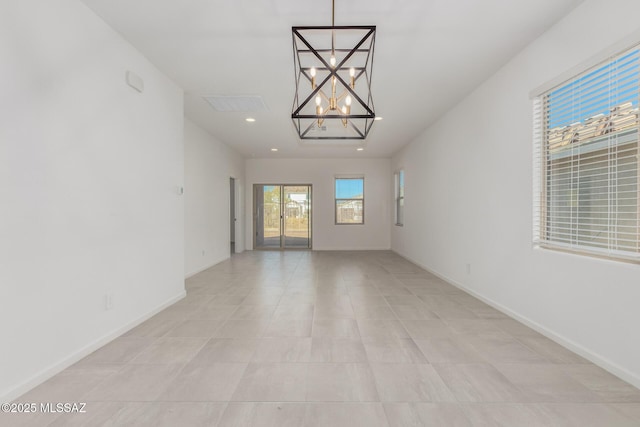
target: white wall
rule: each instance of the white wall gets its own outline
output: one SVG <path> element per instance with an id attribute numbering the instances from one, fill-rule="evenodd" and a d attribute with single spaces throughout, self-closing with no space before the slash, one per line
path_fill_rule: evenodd
<path id="1" fill-rule="evenodd" d="M 197 273 L 230 257 L 230 192 L 229 183 L 230 177 L 235 178 L 236 196 L 236 252 L 242 252 L 244 240 L 243 188 L 244 178 L 244 159 L 235 151 L 220 142 L 204 130 L 189 120 L 185 118 L 185 152 L 184 156 L 185 166 L 185 273 L 187 277 Z"/>
<path id="2" fill-rule="evenodd" d="M 404 167 L 406 174 L 405 224 L 392 229 L 392 249 L 524 320 L 640 387 L 640 341 L 638 333 L 640 322 L 640 266 L 532 248 L 532 103 L 529 92 L 547 81 L 581 63 L 639 28 L 640 3 L 635 0 L 587 1 L 522 52 L 393 159 L 392 169 Z M 611 15 L 612 11 L 625 11 L 616 15 L 616 24 L 602 27 L 602 17 Z M 470 275 L 466 270 L 466 263 L 472 264 Z"/>
<path id="3" fill-rule="evenodd" d="M 183 200 L 176 190 L 183 182 L 183 95 L 181 89 L 163 75 L 107 25 L 77 0 L 25 0 L 0 2 L 0 324 L 3 328 L 0 343 L 0 402 L 14 398 L 116 336 L 160 308 L 184 296 L 183 237 Z M 144 79 L 145 93 L 138 93 L 125 84 L 125 70 L 132 70 Z M 104 299 L 106 294 L 113 294 L 114 309 L 106 311 Z"/>
<path id="4" fill-rule="evenodd" d="M 253 184 L 312 184 L 312 245 L 314 250 L 378 250 L 390 248 L 390 236 L 389 232 L 390 212 L 389 200 L 391 183 L 390 159 L 247 159 L 246 164 L 246 222 L 247 226 L 246 247 L 253 248 Z M 352 175 L 361 173 L 365 178 L 365 225 L 335 225 L 334 180 L 335 175 Z"/>

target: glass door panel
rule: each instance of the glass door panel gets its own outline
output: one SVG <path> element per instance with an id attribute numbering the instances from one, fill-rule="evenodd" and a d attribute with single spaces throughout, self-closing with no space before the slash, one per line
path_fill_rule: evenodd
<path id="1" fill-rule="evenodd" d="M 284 226 L 283 241 L 285 248 L 310 248 L 310 186 L 297 186 L 283 185 Z"/>
<path id="2" fill-rule="evenodd" d="M 255 247 L 260 248 L 281 248 L 281 186 L 277 185 L 257 185 L 254 187 L 255 205 L 255 226 L 256 234 Z"/>
<path id="3" fill-rule="evenodd" d="M 255 184 L 254 189 L 254 249 L 281 249 L 285 248 L 296 249 L 304 249 L 311 248 L 311 185 L 271 185 Z"/>

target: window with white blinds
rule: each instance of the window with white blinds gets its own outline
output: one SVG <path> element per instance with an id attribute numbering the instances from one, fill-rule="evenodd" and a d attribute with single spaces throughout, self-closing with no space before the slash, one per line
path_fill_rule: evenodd
<path id="1" fill-rule="evenodd" d="M 640 62 L 640 47 L 635 47 L 616 56 L 601 64 L 546 92 L 534 100 L 534 156 L 536 176 L 534 183 L 534 243 L 543 246 L 576 251 L 620 259 L 640 261 L 639 134 Z"/>

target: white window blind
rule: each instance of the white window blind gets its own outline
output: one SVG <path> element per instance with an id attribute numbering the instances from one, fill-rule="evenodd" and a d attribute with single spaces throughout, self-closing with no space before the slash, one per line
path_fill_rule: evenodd
<path id="1" fill-rule="evenodd" d="M 544 246 L 589 253 L 615 258 L 640 261 L 640 239 L 639 154 L 638 147 L 640 83 L 640 49 L 636 47 L 616 56 L 601 64 L 546 92 L 534 100 L 534 170 L 536 174 L 534 181 L 534 243 Z"/>

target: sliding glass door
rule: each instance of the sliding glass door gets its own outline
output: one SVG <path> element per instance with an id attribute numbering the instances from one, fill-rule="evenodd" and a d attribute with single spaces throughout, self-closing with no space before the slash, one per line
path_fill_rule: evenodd
<path id="1" fill-rule="evenodd" d="M 311 185 L 288 185 L 278 184 L 274 185 L 256 184 L 254 188 L 254 249 L 311 249 Z"/>

